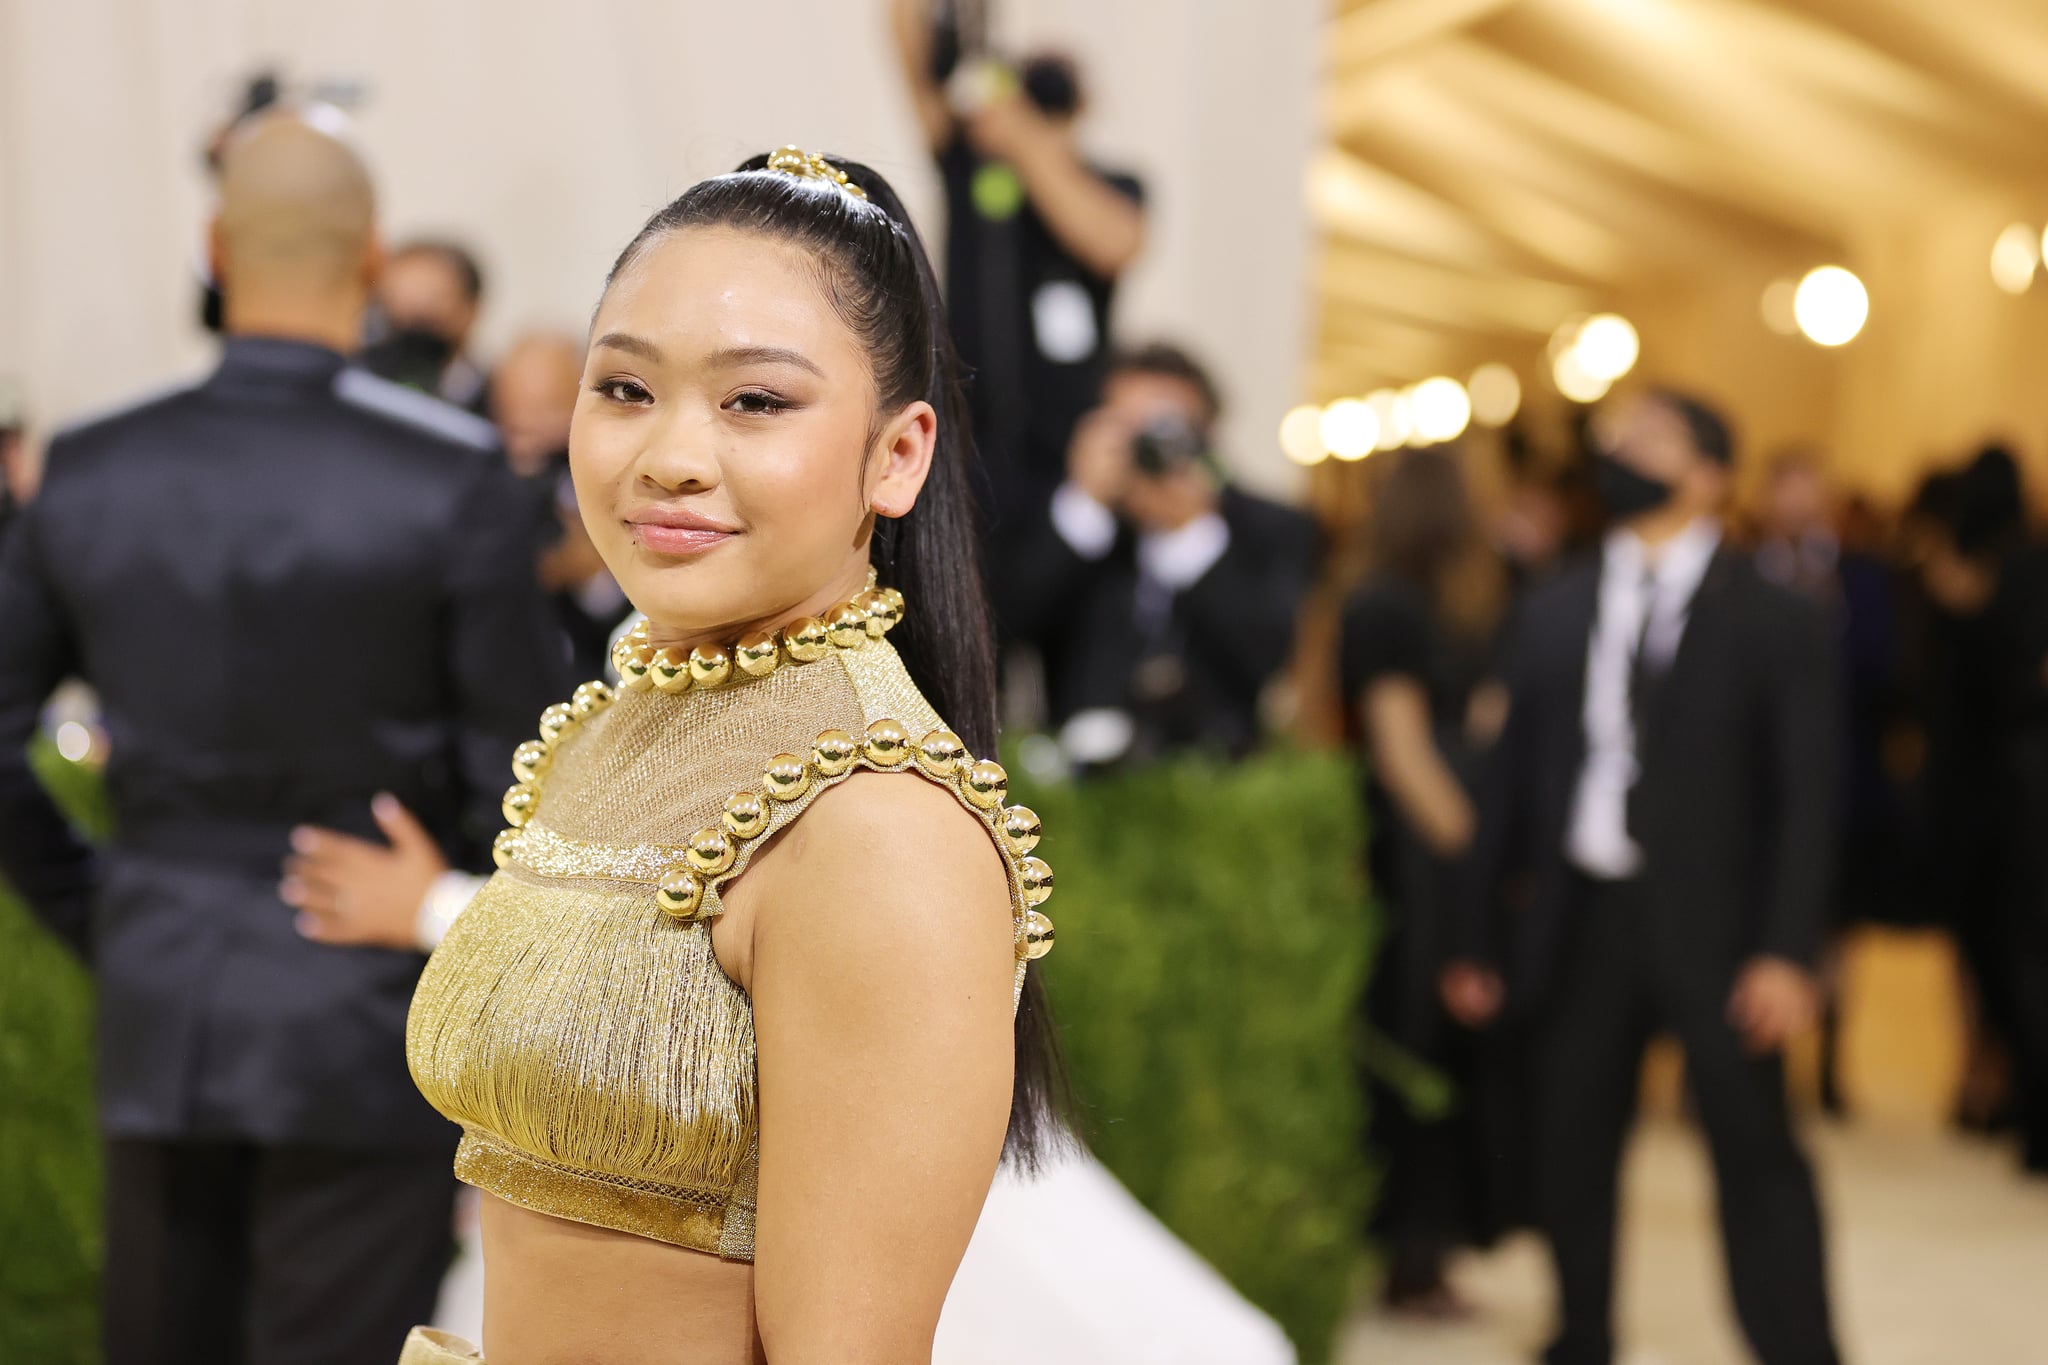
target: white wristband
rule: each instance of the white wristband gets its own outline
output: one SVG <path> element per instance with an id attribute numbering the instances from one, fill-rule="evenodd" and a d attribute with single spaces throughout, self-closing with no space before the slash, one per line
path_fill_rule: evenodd
<path id="1" fill-rule="evenodd" d="M 486 881 L 484 877 L 452 869 L 439 875 L 429 889 L 419 909 L 416 921 L 416 942 L 421 951 L 432 954 Z"/>

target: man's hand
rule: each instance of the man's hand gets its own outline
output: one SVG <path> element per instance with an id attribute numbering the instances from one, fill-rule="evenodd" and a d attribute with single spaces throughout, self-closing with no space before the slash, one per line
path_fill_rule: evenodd
<path id="1" fill-rule="evenodd" d="M 388 847 L 330 830 L 301 826 L 292 832 L 293 855 L 286 860 L 278 896 L 300 912 L 296 925 L 302 935 L 320 943 L 414 949 L 420 908 L 434 882 L 449 867 L 439 848 L 415 818 L 395 798 L 381 793 L 372 803 L 373 818 L 390 842 Z"/>
<path id="2" fill-rule="evenodd" d="M 1791 1038 L 1813 1027 L 1819 1015 L 1820 991 L 1814 976 L 1790 960 L 1769 956 L 1753 957 L 1738 978 L 1728 1004 L 1728 1018 L 1752 1053 L 1765 1054 L 1778 1050 Z"/>
<path id="3" fill-rule="evenodd" d="M 1439 993 L 1446 1010 L 1460 1023 L 1469 1028 L 1480 1028 L 1491 1022 L 1499 1014 L 1504 994 L 1502 981 L 1497 971 L 1471 961 L 1453 961 L 1444 968 L 1439 979 Z"/>
<path id="4" fill-rule="evenodd" d="M 991 98 L 966 117 L 963 128 L 975 151 L 987 158 L 1014 163 L 1027 157 L 1042 147 L 1050 130 L 1049 121 L 1020 93 L 1006 93 Z"/>
<path id="5" fill-rule="evenodd" d="M 1067 464 L 1069 481 L 1096 502 L 1113 509 L 1119 506 L 1132 480 L 1131 432 L 1125 420 L 1105 409 L 1098 408 L 1079 419 L 1070 441 Z"/>

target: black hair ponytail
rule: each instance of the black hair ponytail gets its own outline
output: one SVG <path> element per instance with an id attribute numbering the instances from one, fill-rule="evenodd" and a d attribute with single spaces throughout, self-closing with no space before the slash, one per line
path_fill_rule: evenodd
<path id="1" fill-rule="evenodd" d="M 922 399 L 937 413 L 937 440 L 930 471 L 913 509 L 900 519 L 878 519 L 870 551 L 882 583 L 902 590 L 910 606 L 891 639 L 920 688 L 975 755 L 993 755 L 997 746 L 997 694 L 992 618 L 981 580 L 972 479 L 975 449 L 958 364 L 931 260 L 897 193 L 879 173 L 856 161 L 829 159 L 864 198 L 829 180 L 768 171 L 766 155 L 694 186 L 653 216 L 613 265 L 614 278 L 652 238 L 693 225 L 752 231 L 801 246 L 817 263 L 827 295 L 868 354 L 881 414 Z M 1067 1141 L 1070 1106 L 1066 1077 L 1036 964 L 1029 967 L 1015 1022 L 1015 1078 L 1006 1154 L 1027 1168 Z"/>

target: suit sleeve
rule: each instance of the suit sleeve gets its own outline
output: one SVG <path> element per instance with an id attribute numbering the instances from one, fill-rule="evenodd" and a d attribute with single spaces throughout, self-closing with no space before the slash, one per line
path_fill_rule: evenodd
<path id="1" fill-rule="evenodd" d="M 91 896 L 95 873 L 94 851 L 71 827 L 37 779 L 28 762 L 28 748 L 48 694 L 77 667 L 75 638 L 45 568 L 39 547 L 38 503 L 30 503 L 0 535 L 0 871 L 46 927 L 84 957 L 90 955 Z"/>
<path id="2" fill-rule="evenodd" d="M 1108 567 L 1113 554 L 1092 559 L 1082 555 L 1057 531 L 1049 503 L 1038 508 L 1036 516 L 1010 546 L 1008 562 L 991 568 L 989 587 L 991 599 L 1006 630 L 1020 637 L 1044 646 L 1048 636 L 1071 613 L 1074 603 L 1087 595 Z"/>
<path id="3" fill-rule="evenodd" d="M 1523 826 L 1529 815 L 1527 792 L 1534 778 L 1536 733 L 1540 705 L 1534 629 L 1519 613 L 1510 623 L 1500 654 L 1501 677 L 1508 694 L 1508 712 L 1502 731 L 1478 767 L 1474 792 L 1478 820 L 1471 851 L 1462 864 L 1453 901 L 1457 914 L 1452 929 L 1456 956 L 1497 967 L 1503 955 L 1497 932 L 1503 891 L 1511 879 L 1527 869 L 1518 865 Z"/>
<path id="4" fill-rule="evenodd" d="M 481 460 L 460 501 L 453 525 L 447 594 L 449 669 L 454 703 L 458 768 L 462 785 L 462 826 L 452 855 L 459 864 L 477 870 L 490 867 L 488 849 L 503 821 L 499 804 L 512 779 L 508 761 L 518 741 L 533 736 L 539 712 L 550 703 L 566 699 L 570 685 L 563 647 L 551 626 L 538 579 L 531 532 L 531 518 L 515 480 L 496 458 Z"/>
<path id="5" fill-rule="evenodd" d="M 1786 597 L 1781 609 L 1778 647 L 1769 652 L 1773 670 L 1769 690 L 1769 746 L 1777 798 L 1778 825 L 1768 879 L 1762 951 L 1810 967 L 1818 961 L 1836 869 L 1841 800 L 1844 711 L 1842 667 L 1826 615 L 1814 605 Z"/>
<path id="6" fill-rule="evenodd" d="M 1299 608 L 1308 584 L 1297 579 L 1286 565 L 1274 566 L 1233 526 L 1230 545 L 1213 566 L 1184 592 L 1188 620 L 1217 626 L 1229 647 L 1203 652 L 1200 665 L 1214 672 L 1235 694 L 1252 702 L 1270 678 L 1286 665 L 1293 643 Z"/>

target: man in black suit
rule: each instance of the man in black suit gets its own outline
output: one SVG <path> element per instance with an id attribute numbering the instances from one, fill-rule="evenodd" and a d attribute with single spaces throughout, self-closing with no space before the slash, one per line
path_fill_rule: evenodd
<path id="1" fill-rule="evenodd" d="M 402 1050 L 407 1009 L 423 959 L 417 951 L 335 945 L 278 899 L 279 871 L 301 822 L 372 835 L 402 800 L 455 860 L 478 866 L 489 846 L 510 749 L 561 684 L 530 554 L 530 516 L 482 421 L 346 367 L 377 256 L 370 182 L 353 152 L 284 111 L 240 129 L 227 149 L 212 248 L 225 297 L 227 342 L 220 366 L 202 383 L 57 436 L 42 486 L 0 543 L 0 867 L 43 922 L 91 963 L 98 982 L 98 1103 L 107 1152 L 106 1361 L 390 1365 L 409 1325 L 428 1318 L 451 1248 L 453 1128 L 417 1095 Z M 72 674 L 91 682 L 105 711 L 116 836 L 98 853 L 79 842 L 31 777 L 23 756 L 47 694 Z"/>
<path id="2" fill-rule="evenodd" d="M 1220 393 L 1203 367 L 1175 346 L 1157 343 L 1117 355 L 1096 408 L 1083 418 L 1070 445 L 1067 478 L 1041 508 L 1011 560 L 991 572 L 997 605 L 1009 629 L 1039 646 L 1045 658 L 1049 711 L 1072 757 L 1086 766 L 1146 758 L 1193 745 L 1241 753 L 1257 739 L 1259 694 L 1287 660 L 1298 607 L 1314 572 L 1320 537 L 1311 518 L 1230 485 L 1212 445 Z"/>
<path id="3" fill-rule="evenodd" d="M 1445 972 L 1446 1002 L 1468 1022 L 1492 1018 L 1503 1000 L 1493 961 L 1504 957 L 1507 1006 L 1537 1028 L 1536 1206 L 1558 1271 L 1561 1329 L 1544 1358 L 1552 1365 L 1607 1365 L 1614 1353 L 1611 1312 L 1618 1175 L 1645 1043 L 1657 1029 L 1677 1034 L 1714 1162 L 1729 1278 L 1741 1327 L 1763 1365 L 1834 1365 L 1816 1191 L 1787 1114 L 1780 1048 L 1816 1017 L 1814 970 L 1826 916 L 1835 840 L 1840 715 L 1834 648 L 1820 609 L 1760 577 L 1747 558 L 1724 543 L 1720 521 L 1732 452 L 1726 425 L 1698 400 L 1662 391 L 1623 404 L 1602 422 L 1598 475 L 1615 522 L 1599 556 L 1535 590 L 1520 613 L 1505 659 L 1512 709 L 1483 801 L 1469 960 Z M 1485 930 L 1490 893 L 1511 886 L 1506 953 L 1496 954 Z"/>

